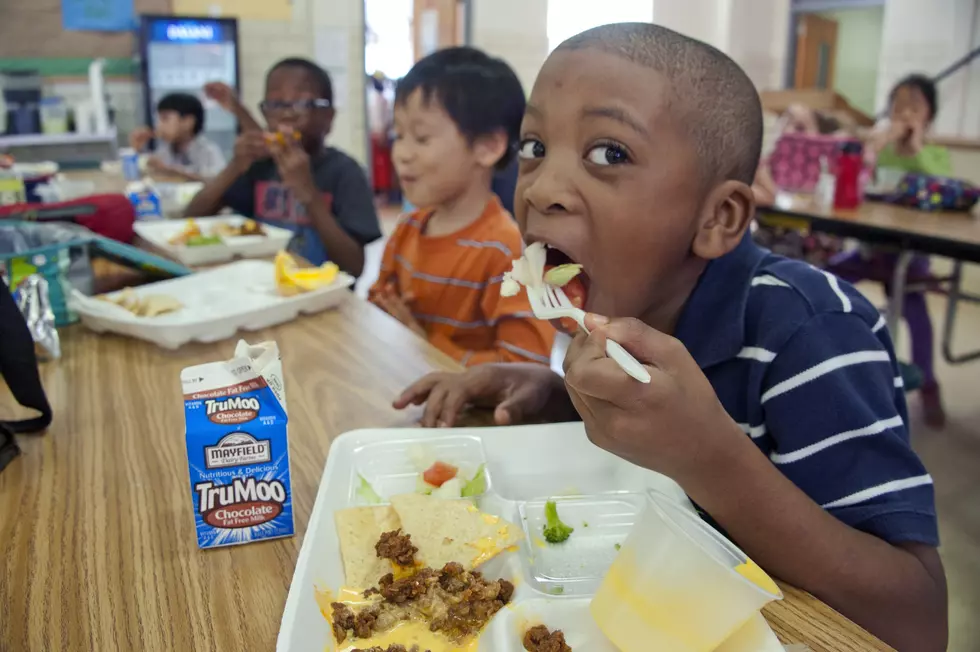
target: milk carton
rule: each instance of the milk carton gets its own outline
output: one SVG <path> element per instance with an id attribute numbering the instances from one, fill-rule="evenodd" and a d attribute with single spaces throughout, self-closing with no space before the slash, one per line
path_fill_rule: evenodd
<path id="1" fill-rule="evenodd" d="M 280 355 L 276 343 L 268 342 L 253 346 L 239 340 L 233 359 L 185 368 L 181 374 L 183 392 L 191 494 L 194 508 L 198 543 L 202 549 L 294 535 L 294 529 L 287 434 L 287 417 Z"/>

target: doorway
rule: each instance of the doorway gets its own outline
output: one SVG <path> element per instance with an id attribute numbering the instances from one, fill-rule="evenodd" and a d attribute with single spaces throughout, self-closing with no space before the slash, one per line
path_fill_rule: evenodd
<path id="1" fill-rule="evenodd" d="M 803 14 L 797 18 L 797 41 L 794 77 L 794 89 L 817 89 L 828 90 L 834 88 L 834 80 L 837 48 L 838 24 L 836 20 L 825 18 L 817 14 Z"/>

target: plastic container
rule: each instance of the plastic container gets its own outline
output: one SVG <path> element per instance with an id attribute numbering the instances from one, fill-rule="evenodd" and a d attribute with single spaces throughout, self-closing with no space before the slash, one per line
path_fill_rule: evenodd
<path id="1" fill-rule="evenodd" d="M 357 505 L 366 504 L 357 491 L 362 476 L 386 503 L 391 496 L 416 492 L 419 474 L 437 460 L 456 466 L 462 479 L 470 480 L 480 467 L 487 463 L 481 440 L 475 437 L 449 436 L 434 441 L 419 439 L 404 439 L 361 447 L 353 452 L 352 475 L 349 498 L 350 504 Z M 491 479 L 484 468 L 484 472 L 489 492 Z"/>
<path id="2" fill-rule="evenodd" d="M 45 134 L 61 134 L 68 132 L 68 108 L 63 98 L 59 97 L 49 97 L 41 100 L 40 107 L 42 131 Z"/>
<path id="3" fill-rule="evenodd" d="M 637 493 L 612 493 L 606 494 L 554 498 L 561 521 L 575 530 L 566 541 L 559 544 L 548 544 L 543 538 L 543 529 L 547 522 L 545 515 L 546 499 L 537 499 L 518 504 L 528 549 L 526 573 L 534 588 L 551 595 L 578 596 L 594 594 L 637 520 L 645 504 L 645 495 Z"/>
<path id="4" fill-rule="evenodd" d="M 592 601 L 591 612 L 598 626 L 622 652 L 648 652 L 652 650 L 669 650 L 673 652 L 711 652 L 757 614 L 766 603 L 783 597 L 778 587 L 737 548 L 698 516 L 657 491 L 650 491 L 647 506 L 621 550 Z M 756 581 L 750 581 L 745 575 L 757 577 Z M 735 569 L 740 566 L 744 575 Z"/>
<path id="5" fill-rule="evenodd" d="M 837 168 L 834 201 L 834 209 L 856 209 L 860 204 L 862 199 L 861 184 L 861 176 L 863 165 L 863 147 L 859 141 L 847 141 L 841 145 L 840 154 L 837 159 Z"/>

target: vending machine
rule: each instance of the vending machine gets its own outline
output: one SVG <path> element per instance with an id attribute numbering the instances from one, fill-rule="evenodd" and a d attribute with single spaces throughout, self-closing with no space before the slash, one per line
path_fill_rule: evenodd
<path id="1" fill-rule="evenodd" d="M 139 33 L 139 43 L 142 72 L 143 96 L 146 125 L 155 125 L 155 108 L 162 96 L 176 92 L 190 93 L 200 97 L 205 107 L 205 119 L 204 134 L 230 156 L 238 129 L 237 120 L 222 108 L 204 97 L 202 88 L 207 83 L 217 81 L 226 83 L 238 92 L 240 88 L 238 28 L 237 19 L 223 18 L 142 15 Z"/>

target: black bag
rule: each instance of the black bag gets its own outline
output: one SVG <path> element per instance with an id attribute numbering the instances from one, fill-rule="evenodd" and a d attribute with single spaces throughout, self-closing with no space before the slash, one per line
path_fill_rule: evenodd
<path id="1" fill-rule="evenodd" d="M 16 401 L 22 406 L 35 409 L 41 414 L 36 417 L 18 421 L 0 421 L 0 472 L 20 451 L 14 438 L 14 433 L 27 433 L 43 431 L 52 421 L 52 412 L 41 383 L 33 340 L 26 323 L 6 284 L 0 280 L 0 375 L 7 384 Z"/>

